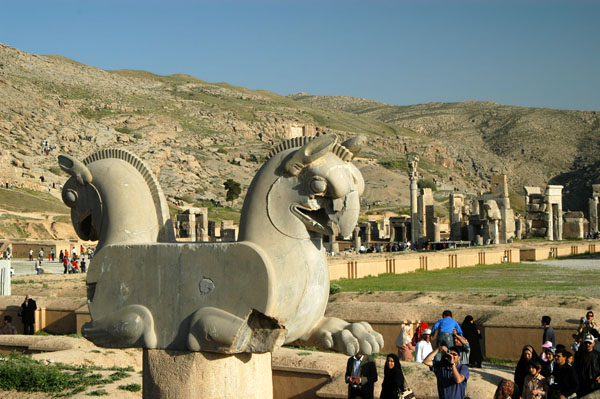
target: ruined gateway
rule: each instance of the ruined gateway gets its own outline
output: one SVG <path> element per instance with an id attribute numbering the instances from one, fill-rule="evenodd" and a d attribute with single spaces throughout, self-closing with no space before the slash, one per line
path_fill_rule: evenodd
<path id="1" fill-rule="evenodd" d="M 329 271 L 321 245 L 321 236 L 335 234 L 350 235 L 356 226 L 364 183 L 360 171 L 350 162 L 365 140 L 359 136 L 338 145 L 336 135 L 328 134 L 317 137 L 300 137 L 285 141 L 274 149 L 251 183 L 242 210 L 239 241 L 224 243 L 179 243 L 175 241 L 166 201 L 157 180 L 139 158 L 124 150 L 114 149 L 101 150 L 80 161 L 65 155 L 59 156 L 59 166 L 71 176 L 63 188 L 63 200 L 71 209 L 72 222 L 78 235 L 85 240 L 98 240 L 98 246 L 87 276 L 88 300 L 92 321 L 83 327 L 82 334 L 99 346 L 220 352 L 224 353 L 269 352 L 279 345 L 301 339 L 348 354 L 355 354 L 359 349 L 366 354 L 376 353 L 383 345 L 383 338 L 366 323 L 349 323 L 340 319 L 324 317 L 329 291 Z"/>

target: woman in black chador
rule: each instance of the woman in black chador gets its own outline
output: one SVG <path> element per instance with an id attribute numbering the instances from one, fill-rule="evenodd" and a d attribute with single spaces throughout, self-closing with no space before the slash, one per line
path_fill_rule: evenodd
<path id="1" fill-rule="evenodd" d="M 19 312 L 19 316 L 22 317 L 22 321 L 24 325 L 24 335 L 34 335 L 35 312 L 37 308 L 36 302 L 27 294 Z"/>
<path id="2" fill-rule="evenodd" d="M 384 370 L 384 379 L 382 384 L 381 399 L 394 399 L 398 398 L 397 392 L 402 392 L 405 387 L 405 380 L 398 356 L 394 354 L 389 354 L 386 359 Z"/>
<path id="3" fill-rule="evenodd" d="M 467 339 L 470 347 L 469 364 L 470 367 L 481 368 L 483 358 L 480 343 L 481 335 L 480 331 L 475 324 L 472 315 L 467 315 L 462 323 L 461 328 L 463 332 L 463 336 Z"/>

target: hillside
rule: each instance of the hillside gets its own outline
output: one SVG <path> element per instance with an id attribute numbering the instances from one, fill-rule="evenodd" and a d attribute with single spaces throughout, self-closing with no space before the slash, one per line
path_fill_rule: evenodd
<path id="1" fill-rule="evenodd" d="M 391 106 L 368 100 L 340 97 L 319 97 L 302 94 L 286 97 L 265 91 L 256 91 L 223 83 L 209 83 L 188 75 L 159 76 L 145 71 L 106 71 L 59 56 L 30 54 L 0 43 L 0 180 L 28 190 L 49 192 L 59 198 L 59 187 L 67 178 L 57 166 L 56 155 L 66 153 L 82 158 L 99 148 L 110 147 L 126 148 L 144 159 L 157 176 L 168 199 L 172 202 L 183 200 L 186 204 L 203 205 L 212 199 L 223 200 L 226 194 L 222 184 L 230 177 L 242 184 L 242 197 L 233 203 L 234 212 L 240 209 L 247 186 L 272 145 L 299 130 L 337 133 L 341 138 L 363 133 L 369 137 L 369 147 L 363 151 L 357 163 L 367 183 L 364 201 L 365 207 L 398 210 L 409 205 L 405 158 L 408 151 L 421 153 L 420 173 L 425 177 L 436 177 L 440 183 L 437 199 L 442 203 L 451 190 L 485 191 L 490 175 L 504 171 L 515 189 L 525 185 L 542 185 L 549 181 L 570 180 L 569 188 L 572 198 L 588 199 L 590 184 L 597 181 L 599 119 L 594 112 L 546 110 L 504 106 L 489 103 L 429 104 L 405 107 Z M 43 140 L 56 147 L 46 155 L 40 146 Z M 7 209 L 0 202 L 0 215 Z"/>
<path id="2" fill-rule="evenodd" d="M 289 96 L 308 105 L 338 110 L 376 119 L 398 128 L 410 129 L 427 138 L 429 143 L 446 146 L 448 153 L 453 155 L 454 160 L 448 160 L 446 166 L 475 181 L 485 177 L 492 172 L 506 173 L 512 190 L 519 190 L 525 185 L 561 184 L 565 186 L 564 193 L 565 209 L 587 210 L 587 200 L 591 195 L 591 185 L 600 182 L 600 112 L 573 111 L 507 106 L 489 102 L 433 103 L 409 106 L 394 106 L 363 99 L 327 96 L 311 96 L 304 93 Z"/>

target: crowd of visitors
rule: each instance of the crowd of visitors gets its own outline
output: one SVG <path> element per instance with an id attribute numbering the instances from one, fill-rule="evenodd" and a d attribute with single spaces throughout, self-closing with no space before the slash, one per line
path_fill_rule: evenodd
<path id="1" fill-rule="evenodd" d="M 542 337 L 541 353 L 539 356 L 533 345 L 525 345 L 515 370 L 514 381 L 503 381 L 497 389 L 494 399 L 515 399 L 519 398 L 528 399 L 560 399 L 581 398 L 596 390 L 600 389 L 600 348 L 598 342 L 599 333 L 596 328 L 593 311 L 588 311 L 585 317 L 581 319 L 577 332 L 573 335 L 574 341 L 570 348 L 563 344 L 556 342 L 556 336 L 551 324 L 550 316 L 542 316 L 541 324 L 544 329 Z"/>
<path id="2" fill-rule="evenodd" d="M 588 311 L 573 336 L 574 341 L 569 348 L 557 342 L 555 332 L 551 325 L 551 317 L 542 316 L 541 325 L 543 329 L 539 356 L 534 345 L 525 345 L 515 369 L 513 381 L 503 380 L 498 386 L 493 399 L 562 399 L 581 398 L 590 393 L 600 389 L 600 344 L 598 340 L 600 336 L 592 311 Z M 411 349 L 414 349 L 414 361 L 425 363 L 436 376 L 438 396 L 441 399 L 461 399 L 465 397 L 471 368 L 481 368 L 483 359 L 480 341 L 483 336 L 472 315 L 467 315 L 461 325 L 452 318 L 452 311 L 446 310 L 430 330 L 428 323 L 419 323 L 413 335 L 410 326 L 403 326 L 396 340 L 398 355 L 392 354 L 387 356 L 382 387 L 381 398 L 398 398 L 411 397 L 412 391 L 406 391 L 407 387 L 399 360 L 406 361 L 413 361 Z M 349 388 L 349 397 L 373 397 L 352 395 L 353 391 Z M 435 336 L 435 350 L 432 345 L 432 336 Z M 376 376 L 371 375 L 368 379 L 373 380 Z"/>
<path id="3" fill-rule="evenodd" d="M 86 253 L 90 260 L 94 257 L 94 253 L 93 249 L 85 249 L 81 244 L 79 248 L 73 247 L 69 252 L 69 249 L 61 249 L 58 256 L 58 262 L 62 263 L 64 268 L 64 274 L 79 273 L 86 273 L 87 269 L 87 262 L 85 257 Z M 42 273 L 43 269 L 42 262 L 45 260 L 44 255 L 44 248 L 41 248 L 37 255 L 38 255 L 35 259 L 35 269 L 38 275 Z M 48 255 L 48 262 L 52 262 L 57 261 L 56 256 L 55 249 L 53 247 Z M 34 253 L 33 249 L 29 249 L 29 260 L 34 262 Z"/>
<path id="4" fill-rule="evenodd" d="M 371 253 L 396 252 L 405 252 L 427 250 L 438 250 L 450 248 L 456 248 L 456 243 L 448 241 L 446 242 L 428 243 L 424 243 L 419 246 L 419 244 L 408 241 L 406 242 L 391 242 L 384 244 L 380 243 L 376 243 L 369 246 L 361 245 L 358 250 L 358 253 L 362 254 Z"/>

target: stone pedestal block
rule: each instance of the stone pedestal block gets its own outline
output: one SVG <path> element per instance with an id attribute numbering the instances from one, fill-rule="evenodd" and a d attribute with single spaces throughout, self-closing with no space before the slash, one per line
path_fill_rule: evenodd
<path id="1" fill-rule="evenodd" d="M 233 355 L 228 355 L 209 352 L 197 352 L 144 349 L 143 358 L 143 398 L 180 399 L 213 398 L 253 398 L 260 399 L 273 397 L 272 373 L 271 368 L 271 353 L 244 353 Z"/>

